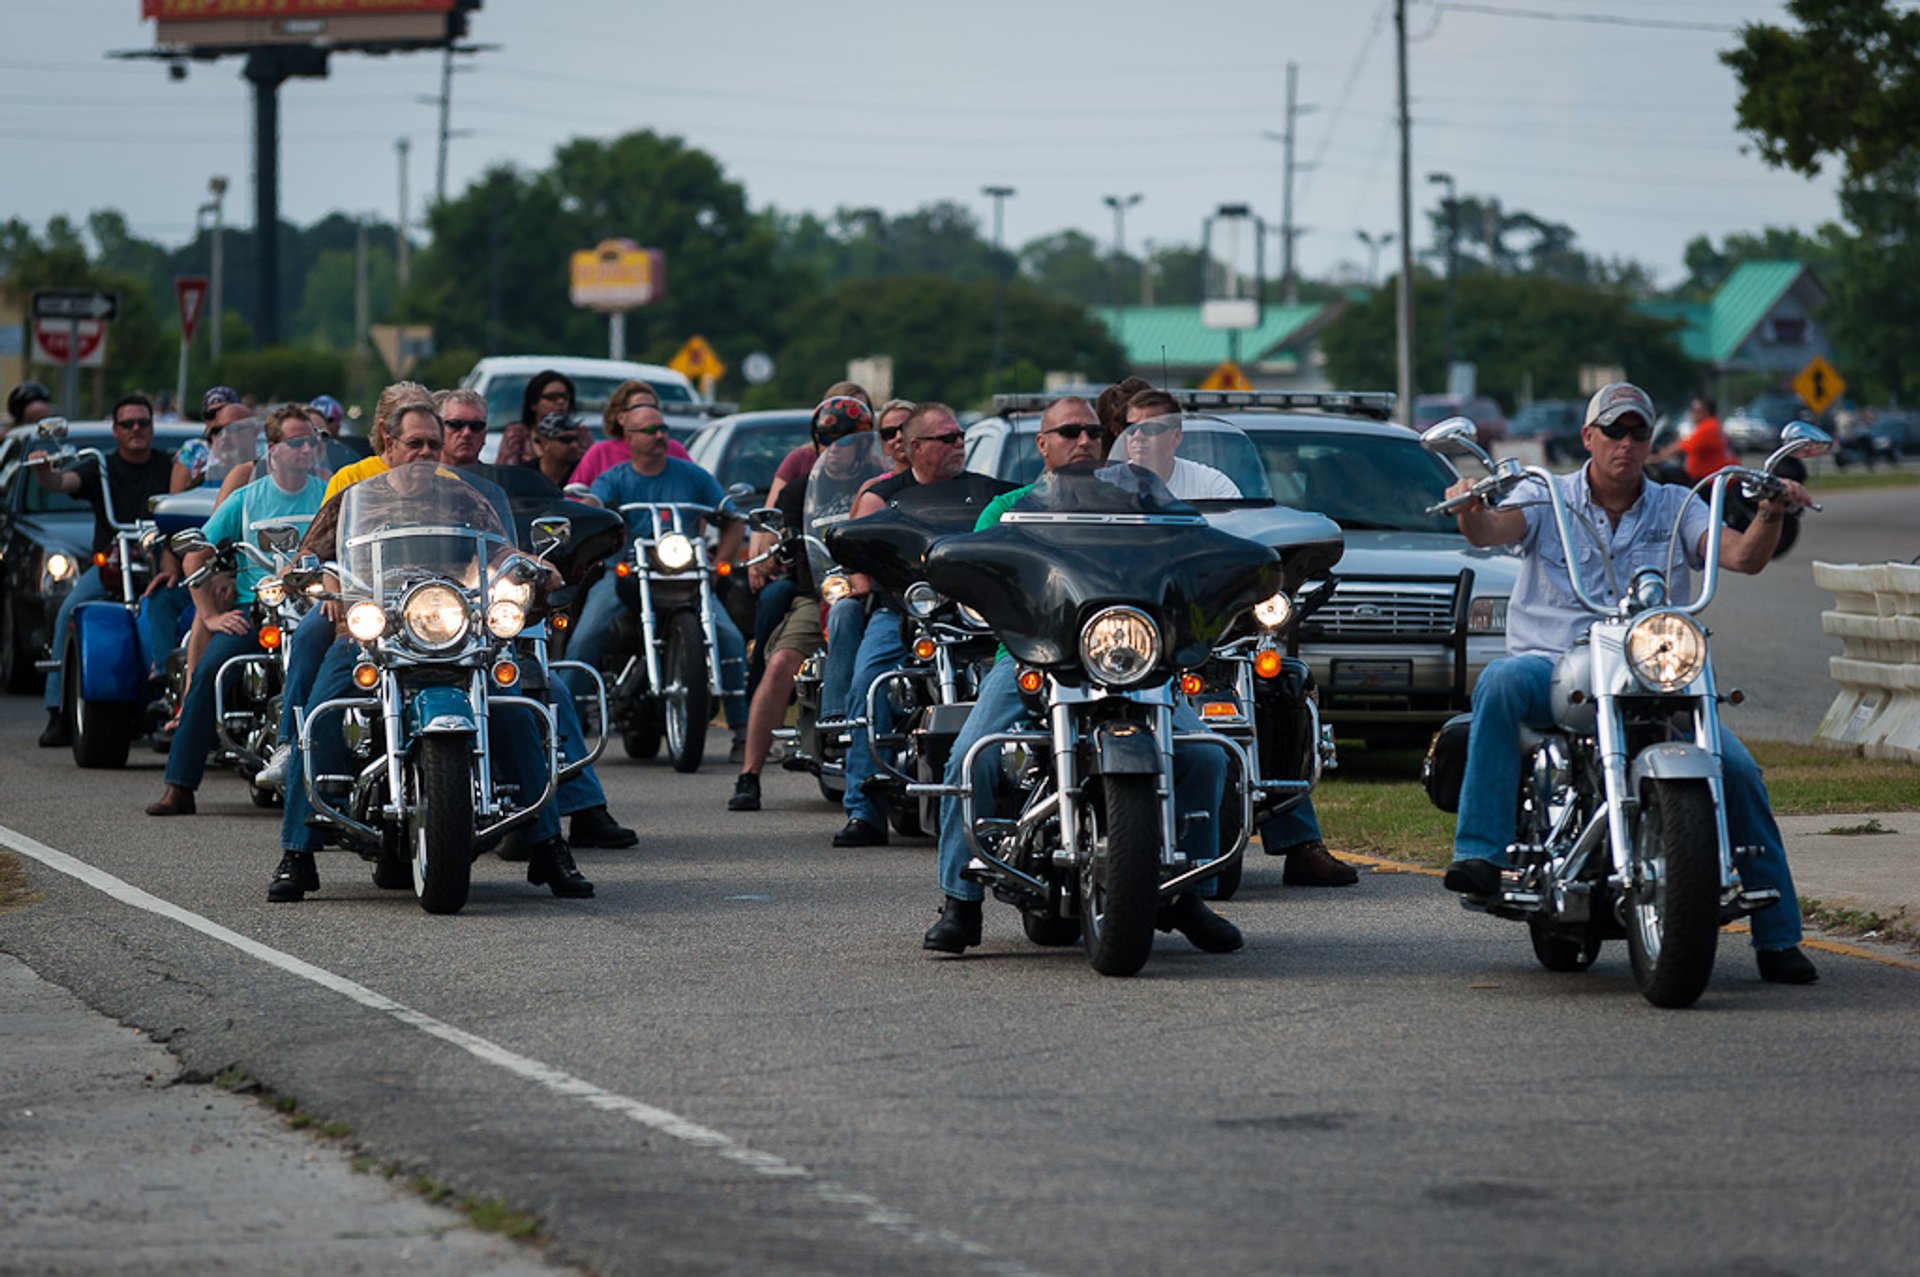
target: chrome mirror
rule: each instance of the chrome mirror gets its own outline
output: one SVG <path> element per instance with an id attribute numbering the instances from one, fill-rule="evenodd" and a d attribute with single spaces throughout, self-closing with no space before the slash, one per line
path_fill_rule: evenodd
<path id="1" fill-rule="evenodd" d="M 1462 416 L 1455 416 L 1443 420 L 1428 428 L 1421 436 L 1422 446 L 1441 455 L 1475 457 L 1490 471 L 1493 467 L 1493 460 L 1477 441 L 1477 428 L 1471 420 Z"/>
<path id="2" fill-rule="evenodd" d="M 748 516 L 749 527 L 753 532 L 778 533 L 784 529 L 784 515 L 780 510 L 769 507 L 754 509 Z"/>
<path id="3" fill-rule="evenodd" d="M 63 417 L 46 417 L 36 424 L 38 438 L 56 443 L 62 443 L 67 438 L 69 421 Z"/>
<path id="4" fill-rule="evenodd" d="M 1832 437 L 1825 431 L 1805 421 L 1796 420 L 1787 424 L 1780 432 L 1781 445 L 1770 457 L 1763 468 L 1771 474 L 1780 461 L 1789 456 L 1817 457 L 1827 455 L 1833 450 Z"/>
<path id="5" fill-rule="evenodd" d="M 536 552 L 543 556 L 552 550 L 567 543 L 571 536 L 571 519 L 559 516 L 544 516 L 533 520 L 531 528 L 533 545 Z"/>
<path id="6" fill-rule="evenodd" d="M 202 529 L 196 527 L 181 530 L 173 534 L 169 541 L 170 548 L 178 555 L 212 548 Z"/>
<path id="7" fill-rule="evenodd" d="M 282 521 L 267 521 L 256 525 L 257 544 L 263 549 L 272 553 L 285 554 L 291 553 L 300 543 L 302 532 L 296 524 Z"/>

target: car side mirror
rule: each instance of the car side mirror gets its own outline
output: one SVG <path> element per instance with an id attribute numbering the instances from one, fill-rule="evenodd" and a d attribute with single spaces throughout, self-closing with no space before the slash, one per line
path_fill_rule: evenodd
<path id="1" fill-rule="evenodd" d="M 542 556 L 567 543 L 571 537 L 571 519 L 559 516 L 544 516 L 534 520 L 532 524 L 532 541 L 535 551 Z"/>

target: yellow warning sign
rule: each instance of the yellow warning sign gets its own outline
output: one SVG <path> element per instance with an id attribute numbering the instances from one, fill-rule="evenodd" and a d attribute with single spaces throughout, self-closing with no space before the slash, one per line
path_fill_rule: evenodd
<path id="1" fill-rule="evenodd" d="M 695 382 L 705 379 L 717 379 L 725 374 L 727 367 L 703 337 L 696 334 L 687 340 L 667 365 Z"/>
<path id="2" fill-rule="evenodd" d="M 1815 416 L 1824 414 L 1830 405 L 1841 397 L 1847 384 L 1835 368 L 1824 357 L 1816 355 L 1801 371 L 1792 382 L 1792 386 Z"/>
<path id="3" fill-rule="evenodd" d="M 1255 388 L 1236 363 L 1230 360 L 1224 361 L 1209 374 L 1200 384 L 1199 389 L 1217 391 L 1250 391 Z"/>

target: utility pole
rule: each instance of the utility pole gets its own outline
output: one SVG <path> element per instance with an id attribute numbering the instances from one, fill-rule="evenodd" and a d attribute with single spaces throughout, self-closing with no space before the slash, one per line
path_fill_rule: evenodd
<path id="1" fill-rule="evenodd" d="M 1124 255 L 1124 221 L 1127 210 L 1140 202 L 1144 196 L 1136 193 L 1125 197 L 1109 195 L 1103 197 L 1103 202 L 1113 211 L 1115 227 L 1110 286 L 1110 304 L 1117 309 L 1123 304 L 1122 281 L 1122 262 Z"/>
<path id="2" fill-rule="evenodd" d="M 998 392 L 1004 349 L 1004 314 L 1005 274 L 1003 262 L 1003 213 L 1005 200 L 1017 194 L 1014 187 L 995 185 L 982 187 L 982 193 L 994 200 L 993 226 L 995 295 L 994 300 L 994 330 L 991 361 L 990 384 L 992 391 Z"/>
<path id="3" fill-rule="evenodd" d="M 1299 106 L 1296 101 L 1297 63 L 1289 62 L 1287 68 L 1286 93 L 1286 120 L 1284 132 L 1262 131 L 1267 139 L 1281 143 L 1283 147 L 1283 181 L 1280 231 L 1282 255 L 1282 285 L 1284 302 L 1288 305 L 1298 304 L 1298 290 L 1294 262 L 1294 247 L 1296 238 L 1303 233 L 1293 222 L 1293 190 L 1295 173 L 1311 169 L 1312 165 L 1295 165 L 1296 116 L 1315 110 L 1313 106 Z"/>
<path id="4" fill-rule="evenodd" d="M 450 38 L 443 52 L 441 87 L 439 99 L 439 118 L 435 200 L 437 204 L 445 203 L 448 154 L 451 88 L 453 76 L 453 43 Z"/>
<path id="5" fill-rule="evenodd" d="M 208 187 L 213 198 L 198 211 L 212 214 L 211 243 L 211 259 L 209 276 L 210 312 L 208 317 L 210 360 L 219 360 L 222 348 L 221 331 L 223 307 L 223 202 L 228 183 L 227 177 L 216 175 L 209 179 Z"/>
<path id="6" fill-rule="evenodd" d="M 410 138 L 402 137 L 396 140 L 395 145 L 398 157 L 398 174 L 399 198 L 397 228 L 396 262 L 398 285 L 403 288 L 408 284 L 409 275 L 408 206 L 408 165 L 410 146 Z"/>
<path id="7" fill-rule="evenodd" d="M 1398 126 L 1400 138 L 1400 236 L 1401 246 L 1397 301 L 1398 407 L 1402 424 L 1412 428 L 1414 405 L 1413 263 L 1412 240 L 1410 120 L 1407 55 L 1406 0 L 1395 0 L 1398 97 Z"/>
<path id="8" fill-rule="evenodd" d="M 1154 303 L 1153 284 L 1155 251 L 1155 242 L 1151 239 L 1145 239 L 1143 243 L 1143 255 L 1141 275 L 1141 296 L 1140 303 L 1142 307 L 1151 307 Z"/>
<path id="9" fill-rule="evenodd" d="M 1441 185 L 1445 187 L 1444 208 L 1447 222 L 1445 316 L 1444 327 L 1447 376 L 1450 384 L 1452 379 L 1452 369 L 1457 357 L 1455 341 L 1455 303 L 1457 264 L 1458 209 L 1454 176 L 1449 173 L 1433 172 L 1427 176 L 1428 183 Z"/>
<path id="10" fill-rule="evenodd" d="M 1377 236 L 1362 229 L 1355 232 L 1356 236 L 1369 249 L 1369 255 L 1366 282 L 1369 289 L 1375 286 L 1377 279 L 1377 265 L 1380 251 L 1394 242 L 1396 237 L 1393 232 L 1381 232 Z"/>

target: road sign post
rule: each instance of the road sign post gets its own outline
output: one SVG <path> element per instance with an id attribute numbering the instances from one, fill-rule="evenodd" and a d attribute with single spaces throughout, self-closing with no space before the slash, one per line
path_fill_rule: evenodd
<path id="1" fill-rule="evenodd" d="M 711 400 L 715 384 L 728 368 L 702 336 L 697 334 L 688 339 L 669 362 L 668 366 L 700 384 L 703 397 Z"/>
<path id="2" fill-rule="evenodd" d="M 63 389 L 63 406 L 68 413 L 75 413 L 78 401 L 78 372 L 81 341 L 80 324 L 84 320 L 104 325 L 117 315 L 118 294 L 94 289 L 36 290 L 31 299 L 32 320 L 65 321 L 68 327 Z"/>

